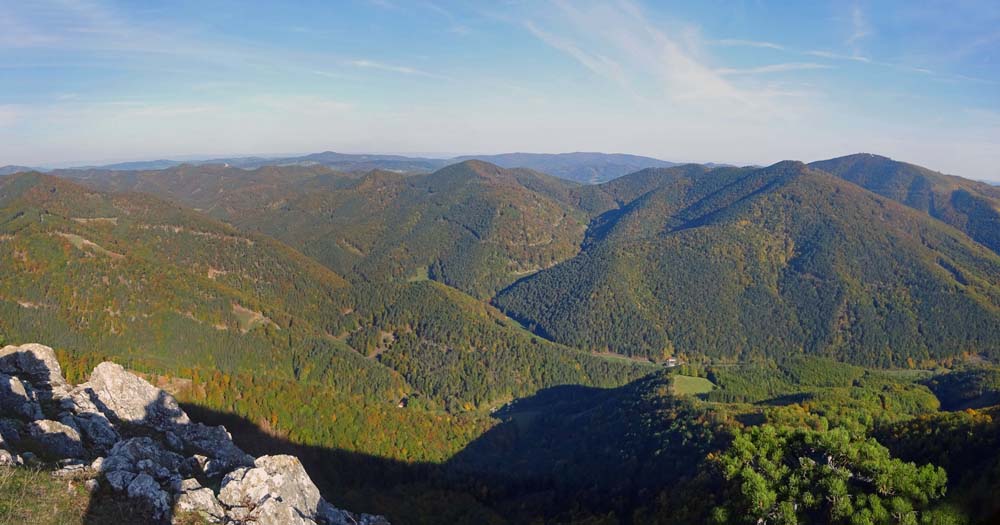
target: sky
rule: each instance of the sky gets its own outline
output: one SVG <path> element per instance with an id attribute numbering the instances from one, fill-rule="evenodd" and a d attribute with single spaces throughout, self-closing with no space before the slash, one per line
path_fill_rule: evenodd
<path id="1" fill-rule="evenodd" d="M 859 152 L 877 153 L 967 178 L 1000 180 L 1000 3 L 995 0 L 905 1 L 643 1 L 535 0 L 528 1 L 366 0 L 265 2 L 194 0 L 0 0 L 0 164 L 52 166 L 140 159 L 282 154 L 325 151 L 440 155 L 533 152 L 597 151 L 631 153 L 678 161 L 765 165 L 784 159 L 811 161 Z"/>

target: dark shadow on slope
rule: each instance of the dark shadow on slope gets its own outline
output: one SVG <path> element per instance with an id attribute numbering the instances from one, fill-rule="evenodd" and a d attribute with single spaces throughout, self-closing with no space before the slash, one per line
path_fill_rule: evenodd
<path id="1" fill-rule="evenodd" d="M 626 386 L 610 389 L 575 386 L 553 387 L 511 404 L 496 413 L 502 422 L 454 456 L 448 463 L 449 474 L 472 476 L 491 489 L 487 502 L 509 517 L 528 522 L 532 518 L 543 517 L 545 523 L 570 523 L 601 517 L 602 522 L 630 524 L 637 509 L 651 504 L 663 490 L 694 478 L 707 451 L 716 449 L 722 435 L 702 411 L 695 409 L 688 401 L 668 395 L 669 385 L 665 374 L 652 374 Z"/>
<path id="2" fill-rule="evenodd" d="M 647 400 L 641 395 L 663 377 L 657 374 L 623 387 L 609 389 L 575 386 L 552 387 L 510 404 L 495 414 L 501 421 L 444 464 L 410 463 L 347 450 L 298 444 L 267 432 L 246 417 L 193 405 L 177 406 L 172 397 L 162 392 L 144 408 L 143 424 L 129 424 L 138 414 L 117 414 L 93 395 L 89 398 L 114 423 L 120 439 L 147 438 L 165 446 L 154 448 L 149 460 L 173 471 L 194 454 L 223 457 L 225 450 L 205 450 L 189 444 L 180 448 L 167 434 L 210 433 L 204 425 L 225 425 L 236 445 L 252 456 L 290 454 L 299 458 L 327 501 L 339 508 L 387 516 L 394 525 L 452 523 L 499 524 L 537 522 L 574 522 L 581 518 L 611 517 L 611 523 L 631 523 L 631 512 L 669 484 L 693 472 L 701 452 L 679 443 L 670 454 L 655 454 L 663 443 L 660 425 L 688 415 L 686 405 L 670 397 Z M 109 480 L 101 476 L 99 489 L 91 495 L 83 522 L 88 525 L 153 523 L 154 507 L 128 495 L 128 490 L 112 490 Z M 220 479 L 197 473 L 181 475 L 195 478 L 218 493 Z M 102 451 L 89 436 L 86 441 L 90 456 L 107 456 L 108 443 Z M 48 391 L 47 417 L 56 418 L 58 407 Z M 40 377 L 46 373 L 44 364 L 37 360 L 27 365 Z M 173 519 L 173 501 L 168 501 L 163 523 Z M 152 487 L 167 485 L 167 479 L 156 479 Z M 694 435 L 689 443 L 704 442 Z"/>

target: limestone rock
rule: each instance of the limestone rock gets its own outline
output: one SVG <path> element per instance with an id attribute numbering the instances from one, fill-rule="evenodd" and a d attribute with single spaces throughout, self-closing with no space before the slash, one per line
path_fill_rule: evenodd
<path id="1" fill-rule="evenodd" d="M 0 466 L 15 466 L 21 464 L 22 462 L 21 458 L 9 451 L 4 449 L 0 449 Z"/>
<path id="2" fill-rule="evenodd" d="M 255 523 L 259 525 L 386 525 L 384 518 L 366 515 L 359 516 L 333 507 L 321 498 L 320 493 L 297 458 L 283 455 L 254 458 L 236 446 L 225 427 L 192 423 L 173 397 L 114 363 L 104 362 L 95 368 L 89 381 L 72 389 L 66 384 L 52 350 L 42 345 L 6 346 L 0 353 L 0 414 L 17 417 L 0 417 L 0 465 L 19 465 L 41 463 L 27 448 L 42 452 L 46 459 L 59 461 L 53 476 L 71 483 L 81 480 L 92 494 L 102 487 L 126 497 L 155 523 L 185 522 L 192 513 L 211 523 Z M 218 495 L 210 488 L 202 486 L 197 479 L 221 479 L 221 489 Z M 47 420 L 45 413 L 58 414 Z"/>
<path id="3" fill-rule="evenodd" d="M 302 515 L 297 509 L 275 498 L 268 498 L 255 506 L 247 512 L 244 522 L 250 522 L 260 525 L 316 525 L 315 521 Z"/>
<path id="4" fill-rule="evenodd" d="M 28 435 L 50 456 L 57 458 L 76 458 L 83 457 L 85 453 L 79 433 L 71 427 L 59 422 L 50 420 L 40 420 L 30 423 L 27 427 Z"/>
<path id="5" fill-rule="evenodd" d="M 110 362 L 104 362 L 95 367 L 89 382 L 83 385 L 91 396 L 90 401 L 94 403 L 110 420 L 149 426 L 161 431 L 172 430 L 175 426 L 191 424 L 189 418 L 172 396 L 135 375 L 128 372 L 121 366 Z"/>
<path id="6" fill-rule="evenodd" d="M 87 444 L 91 446 L 95 452 L 103 453 L 108 451 L 112 446 L 120 440 L 120 436 L 111 423 L 103 414 L 95 413 L 87 413 L 73 416 L 71 416 L 77 428 Z"/>
<path id="7" fill-rule="evenodd" d="M 17 443 L 21 438 L 21 430 L 24 428 L 22 423 L 12 419 L 2 418 L 0 421 L 0 444 Z"/>
<path id="8" fill-rule="evenodd" d="M 12 414 L 27 419 L 40 419 L 44 417 L 40 406 L 30 386 L 24 384 L 19 378 L 0 373 L 0 413 Z"/>
<path id="9" fill-rule="evenodd" d="M 93 494 L 99 490 L 100 486 L 99 482 L 95 479 L 89 479 L 83 483 L 88 493 Z"/>
<path id="10" fill-rule="evenodd" d="M 238 468 L 224 477 L 218 499 L 224 504 L 231 507 L 259 506 L 270 500 L 292 509 L 300 515 L 310 517 L 316 516 L 321 499 L 318 489 L 313 483 L 298 458 L 286 455 L 262 456 L 255 461 L 253 468 Z M 284 515 L 284 511 L 273 510 L 273 512 Z"/>
<path id="11" fill-rule="evenodd" d="M 171 508 L 171 499 L 167 493 L 161 489 L 158 483 L 150 476 L 146 474 L 138 474 L 127 487 L 127 493 L 129 497 L 142 501 L 148 505 L 154 519 L 161 519 L 169 515 Z"/>
<path id="12" fill-rule="evenodd" d="M 165 481 L 175 474 L 183 461 L 183 457 L 173 452 L 167 451 L 149 437 L 141 437 L 124 440 L 116 443 L 102 463 L 101 468 L 104 472 L 126 471 L 135 474 L 146 474 L 160 481 Z"/>
<path id="13" fill-rule="evenodd" d="M 124 491 L 136 476 L 134 473 L 128 471 L 121 470 L 117 471 L 105 472 L 105 478 L 112 489 L 116 491 Z"/>
<path id="14" fill-rule="evenodd" d="M 17 376 L 33 385 L 38 389 L 54 393 L 58 398 L 69 390 L 54 352 L 50 347 L 33 343 L 19 346 L 10 345 L 0 349 L 0 372 L 9 375 Z"/>
<path id="15" fill-rule="evenodd" d="M 226 473 L 238 467 L 254 465 L 254 458 L 244 452 L 232 442 L 230 435 L 223 426 L 210 427 L 200 423 L 195 423 L 176 428 L 175 432 L 182 442 L 186 451 L 206 456 L 209 461 L 202 466 L 205 474 L 212 477 Z"/>
<path id="16" fill-rule="evenodd" d="M 175 513 L 197 513 L 204 519 L 213 523 L 218 523 L 225 519 L 225 512 L 212 490 L 201 486 L 196 479 L 191 478 L 181 481 L 179 492 L 175 500 Z"/>

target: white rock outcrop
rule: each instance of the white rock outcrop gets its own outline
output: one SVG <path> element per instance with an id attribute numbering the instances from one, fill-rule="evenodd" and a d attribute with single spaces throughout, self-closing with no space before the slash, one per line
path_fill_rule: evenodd
<path id="1" fill-rule="evenodd" d="M 193 423 L 173 396 L 109 361 L 98 365 L 87 382 L 72 388 L 66 383 L 53 350 L 40 344 L 3 347 L 0 357 L 0 465 L 14 466 L 38 460 L 24 447 L 42 452 L 43 459 L 57 466 L 52 475 L 69 480 L 83 480 L 92 493 L 102 487 L 135 503 L 155 523 L 168 523 L 192 513 L 211 523 L 255 523 L 261 525 L 357 525 L 388 525 L 384 517 L 341 511 L 324 500 L 300 461 L 291 455 L 251 457 L 238 447 L 224 427 Z M 217 494 L 211 487 L 220 487 Z"/>

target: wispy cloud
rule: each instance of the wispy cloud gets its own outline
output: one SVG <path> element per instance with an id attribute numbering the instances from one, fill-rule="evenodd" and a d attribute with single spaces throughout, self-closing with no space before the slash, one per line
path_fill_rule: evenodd
<path id="1" fill-rule="evenodd" d="M 551 47 L 565 53 L 591 71 L 648 98 L 674 100 L 715 100 L 746 101 L 745 93 L 733 86 L 698 57 L 695 47 L 698 43 L 697 33 L 685 27 L 672 34 L 651 22 L 641 8 L 630 1 L 622 0 L 615 4 L 595 3 L 585 4 L 555 0 L 555 16 L 543 17 L 539 22 L 527 21 L 523 24 L 532 34 Z"/>
<path id="2" fill-rule="evenodd" d="M 471 29 L 466 25 L 451 11 L 442 7 L 438 4 L 433 2 L 423 2 L 418 5 L 424 9 L 434 13 L 448 20 L 449 24 L 449 32 L 457 35 L 464 36 L 471 33 Z"/>
<path id="3" fill-rule="evenodd" d="M 851 33 L 846 42 L 847 45 L 857 54 L 860 43 L 865 39 L 873 34 L 873 29 L 860 5 L 854 4 L 851 9 L 850 17 L 851 29 Z"/>
<path id="4" fill-rule="evenodd" d="M 785 50 L 784 46 L 774 43 L 766 41 L 761 41 L 737 39 L 721 39 L 712 41 L 711 43 L 720 46 L 737 47 L 741 47 L 764 48 L 778 50 Z"/>
<path id="5" fill-rule="evenodd" d="M 367 69 L 410 75 L 421 76 L 430 78 L 447 79 L 447 77 L 408 66 L 389 64 L 366 59 L 349 60 L 347 64 L 353 67 Z"/>
<path id="6" fill-rule="evenodd" d="M 830 59 L 833 60 L 839 60 L 852 61 L 866 63 L 872 63 L 871 59 L 867 57 L 858 55 L 851 55 L 819 50 L 812 50 L 803 52 L 807 55 Z"/>
<path id="7" fill-rule="evenodd" d="M 749 68 L 719 68 L 714 71 L 721 75 L 749 75 L 778 73 L 807 70 L 833 69 L 833 66 L 824 64 L 796 62 L 797 63 L 781 63 Z"/>
<path id="8" fill-rule="evenodd" d="M 555 49 L 565 53 L 594 73 L 611 80 L 623 86 L 628 85 L 621 66 L 617 62 L 602 55 L 593 55 L 581 49 L 578 44 L 566 38 L 559 37 L 540 29 L 531 21 L 527 21 L 523 24 L 531 33 L 542 41 Z"/>

